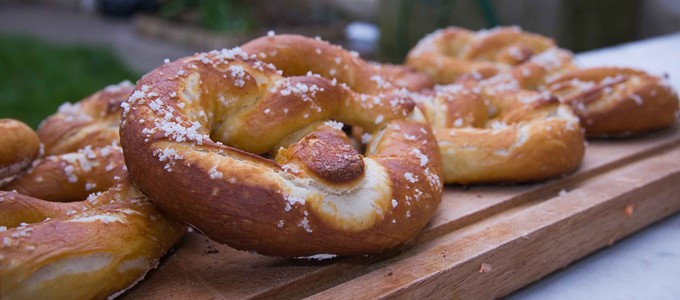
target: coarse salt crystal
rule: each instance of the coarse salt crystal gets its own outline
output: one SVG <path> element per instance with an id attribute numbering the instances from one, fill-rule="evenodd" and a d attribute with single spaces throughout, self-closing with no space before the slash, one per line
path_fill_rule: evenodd
<path id="1" fill-rule="evenodd" d="M 414 175 L 413 173 L 407 172 L 404 174 L 404 178 L 408 181 L 412 183 L 414 183 L 418 181 L 418 176 Z"/>

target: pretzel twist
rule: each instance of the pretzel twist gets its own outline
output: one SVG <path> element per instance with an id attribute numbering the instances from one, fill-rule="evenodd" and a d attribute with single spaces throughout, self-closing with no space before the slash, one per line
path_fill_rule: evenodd
<path id="1" fill-rule="evenodd" d="M 135 183 L 164 211 L 194 226 L 209 237 L 237 248 L 269 255 L 302 256 L 324 253 L 342 255 L 374 253 L 395 247 L 413 238 L 427 223 L 440 201 L 442 189 L 439 151 L 429 126 L 417 120 L 413 100 L 393 94 L 389 97 L 366 97 L 355 93 L 344 85 L 318 76 L 282 77 L 274 66 L 237 48 L 200 54 L 163 65 L 141 79 L 123 114 L 121 130 L 121 142 L 131 175 Z M 340 122 L 362 127 L 372 135 L 365 154 L 361 154 L 351 146 Z M 257 155 L 262 152 L 274 156 L 273 161 Z M 403 136 L 415 136 L 418 142 L 406 140 Z M 297 60 L 293 56 L 289 62 L 294 65 Z"/>
<path id="2" fill-rule="evenodd" d="M 634 69 L 613 67 L 601 67 L 577 70 L 565 73 L 547 83 L 544 89 L 559 97 L 562 102 L 572 105 L 575 109 L 576 114 L 580 117 L 588 137 L 609 136 L 630 136 L 672 127 L 677 124 L 679 99 L 676 93 L 658 77 Z"/>
<path id="3" fill-rule="evenodd" d="M 464 75 L 474 74 L 483 78 L 487 78 L 502 72 L 508 72 L 518 67 L 523 66 L 517 75 L 520 79 L 525 77 L 533 81 L 537 81 L 558 69 L 567 68 L 571 65 L 571 54 L 563 50 L 557 49 L 553 40 L 536 34 L 527 33 L 516 27 L 502 27 L 475 32 L 455 27 L 451 27 L 436 31 L 422 39 L 408 54 L 406 60 L 406 65 L 426 74 L 437 83 L 442 84 L 453 83 Z"/>
<path id="4" fill-rule="evenodd" d="M 77 151 L 53 155 L 34 161 L 31 168 L 17 175 L 3 188 L 14 192 L 0 192 L 0 299 L 52 298 L 84 299 L 114 297 L 141 279 L 148 270 L 156 266 L 160 257 L 179 239 L 185 230 L 183 226 L 159 213 L 147 198 L 136 189 L 128 179 L 121 149 L 117 144 L 117 134 L 93 132 L 86 123 L 80 123 L 84 129 L 80 130 L 68 124 L 59 128 L 69 128 L 68 133 L 61 136 L 65 141 L 54 139 L 49 140 L 52 152 L 66 151 L 74 145 L 88 145 Z M 121 107 L 98 106 L 107 108 L 100 112 L 90 109 L 94 116 L 112 119 L 105 121 L 90 118 L 87 124 L 114 122 L 119 119 Z M 43 132 L 58 132 L 49 127 L 83 121 L 70 119 L 62 111 L 42 124 Z M 74 105 L 76 107 L 87 107 L 93 102 L 90 98 Z M 87 141 L 108 146 L 94 148 Z M 0 144 L 0 151 L 4 150 L 10 144 Z M 95 95 L 101 95 L 110 92 L 111 88 Z M 0 131 L 0 137 L 9 133 Z"/>
<path id="5" fill-rule="evenodd" d="M 19 121 L 11 119 L 0 119 L 0 145 L 2 145 L 0 148 L 0 188 L 3 184 L 1 180 L 14 175 L 29 166 L 34 159 L 39 155 L 40 149 L 40 141 L 34 131 L 27 125 Z"/>

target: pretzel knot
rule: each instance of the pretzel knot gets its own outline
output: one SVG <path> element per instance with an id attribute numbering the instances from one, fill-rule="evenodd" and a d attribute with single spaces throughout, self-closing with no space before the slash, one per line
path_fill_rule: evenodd
<path id="1" fill-rule="evenodd" d="M 162 210 L 195 227 L 212 239 L 245 250 L 252 250 L 266 255 L 297 256 L 320 254 L 354 255 L 379 252 L 399 245 L 413 238 L 427 223 L 441 199 L 442 187 L 439 149 L 429 126 L 419 119 L 412 100 L 394 93 L 382 97 L 357 94 L 344 85 L 317 75 L 285 77 L 273 65 L 265 63 L 239 48 L 199 54 L 163 65 L 140 80 L 123 113 L 121 129 L 121 143 L 132 179 Z M 368 145 L 364 155 L 355 149 L 343 131 L 344 123 L 363 128 Z"/>
<path id="2" fill-rule="evenodd" d="M 566 51 L 557 48 L 553 40 L 540 35 L 524 32 L 517 27 L 502 27 L 475 32 L 455 27 L 452 27 L 436 31 L 422 39 L 409 53 L 406 60 L 407 65 L 426 74 L 437 83 L 444 84 L 454 82 L 465 74 L 475 74 L 484 78 L 488 78 L 501 72 L 509 72 L 523 65 L 517 77 L 528 77 L 527 84 L 536 84 L 535 82 L 559 69 L 568 68 L 571 64 L 571 55 Z"/>
<path id="3" fill-rule="evenodd" d="M 569 106 L 560 104 L 557 99 L 549 94 L 529 91 L 501 91 L 471 83 L 439 86 L 429 93 L 412 95 L 424 112 L 432 126 L 441 149 L 444 166 L 444 182 L 449 183 L 469 184 L 476 183 L 521 182 L 542 180 L 564 174 L 573 170 L 579 166 L 584 154 L 584 137 L 578 120 Z"/>

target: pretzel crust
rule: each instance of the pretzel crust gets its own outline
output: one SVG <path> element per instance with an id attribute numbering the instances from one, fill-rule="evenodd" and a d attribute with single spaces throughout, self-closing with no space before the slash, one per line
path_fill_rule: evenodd
<path id="1" fill-rule="evenodd" d="M 37 157 L 40 151 L 40 141 L 34 131 L 26 124 L 16 120 L 10 119 L 0 119 L 0 145 L 4 145 L 0 149 L 0 180 L 7 177 L 13 176 L 30 165 L 33 160 Z M 1 187 L 3 182 L 0 182 Z"/>
<path id="2" fill-rule="evenodd" d="M 549 82 L 544 89 L 559 97 L 561 101 L 574 107 L 575 112 L 579 116 L 588 137 L 617 136 L 628 136 L 641 134 L 672 127 L 677 124 L 679 99 L 676 93 L 658 77 L 650 75 L 645 72 L 628 68 L 610 67 L 601 67 L 583 69 L 567 72 Z"/>
<path id="3" fill-rule="evenodd" d="M 163 65 L 140 80 L 123 114 L 121 130 L 121 143 L 132 179 L 162 210 L 195 227 L 209 237 L 239 249 L 255 251 L 262 254 L 284 256 L 304 256 L 318 254 L 354 255 L 374 253 L 398 246 L 411 239 L 426 225 L 441 199 L 442 188 L 439 149 L 428 124 L 417 120 L 412 100 L 395 96 L 382 98 L 357 95 L 346 86 L 319 76 L 281 77 L 276 68 L 237 48 L 200 54 Z M 373 135 L 364 156 L 351 150 L 340 122 L 362 127 Z M 266 159 L 255 154 L 272 153 L 276 160 Z M 407 141 L 404 135 L 416 136 L 419 142 Z M 332 145 L 339 150 L 326 151 L 322 144 Z M 323 169 L 324 165 L 342 167 Z"/>

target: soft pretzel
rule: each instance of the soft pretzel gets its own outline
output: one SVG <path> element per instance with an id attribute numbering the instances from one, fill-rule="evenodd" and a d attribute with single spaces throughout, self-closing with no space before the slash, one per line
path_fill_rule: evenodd
<path id="1" fill-rule="evenodd" d="M 122 150 L 119 146 L 109 146 L 93 149 L 89 145 L 84 148 L 72 153 L 50 156 L 34 161 L 31 168 L 19 174 L 2 188 L 6 190 L 13 190 L 19 193 L 50 201 L 69 202 L 83 200 L 88 194 L 104 191 L 114 185 L 115 181 L 123 177 L 125 173 Z"/>
<path id="2" fill-rule="evenodd" d="M 678 96 L 668 85 L 664 84 L 661 78 L 634 69 L 614 67 L 601 67 L 576 70 L 565 73 L 549 82 L 544 86 L 545 90 L 558 96 L 562 102 L 572 105 L 577 115 L 581 118 L 582 125 L 585 129 L 588 137 L 607 136 L 626 136 L 639 134 L 675 126 L 677 122 L 678 106 Z"/>
<path id="3" fill-rule="evenodd" d="M 198 54 L 166 64 L 144 76 L 126 104 L 121 125 L 121 143 L 132 180 L 162 210 L 195 227 L 210 238 L 237 248 L 269 255 L 302 256 L 324 253 L 340 255 L 352 255 L 372 253 L 395 247 L 413 238 L 427 223 L 438 205 L 442 192 L 440 155 L 429 125 L 419 121 L 411 99 L 396 97 L 362 97 L 345 86 L 319 76 L 282 77 L 274 66 L 263 62 L 238 48 Z M 351 146 L 340 122 L 362 127 L 370 136 L 366 152 L 363 156 Z M 295 56 L 287 60 L 292 64 L 305 56 Z M 258 155 L 263 153 L 274 156 L 274 161 Z"/>
<path id="4" fill-rule="evenodd" d="M 130 82 L 124 81 L 116 85 L 111 85 L 97 92 L 74 104 L 66 103 L 60 106 L 58 112 L 43 121 L 38 130 L 38 135 L 44 144 L 46 156 L 74 152 L 87 146 L 94 148 L 104 147 L 119 140 L 118 135 L 121 109 L 120 104 L 129 97 L 134 87 Z"/>
<path id="5" fill-rule="evenodd" d="M 371 63 L 360 58 L 356 52 L 345 50 L 338 46 L 319 39 L 314 39 L 297 35 L 282 34 L 263 37 L 251 41 L 241 46 L 242 50 L 249 54 L 256 55 L 259 60 L 272 64 L 283 71 L 283 76 L 301 76 L 311 72 L 347 85 L 356 92 L 365 94 L 374 95 L 392 90 L 396 88 L 405 88 L 415 91 L 430 87 L 434 84 L 428 77 L 405 66 Z"/>
<path id="6" fill-rule="evenodd" d="M 165 217 L 157 211 L 148 199 L 125 178 L 121 184 L 101 194 L 94 194 L 85 201 L 66 203 L 55 203 L 37 199 L 12 192 L 0 192 L 0 282 L 0 295 L 2 299 L 92 299 L 113 298 L 142 279 L 147 272 L 158 264 L 159 259 L 186 231 L 180 224 Z"/>
<path id="7" fill-rule="evenodd" d="M 18 173 L 22 170 L 30 165 L 33 160 L 37 157 L 40 151 L 40 140 L 33 130 L 27 125 L 19 121 L 11 119 L 0 119 L 0 154 L 0 180 L 4 178 L 12 176 Z M 0 181 L 0 187 L 3 183 Z"/>
<path id="8" fill-rule="evenodd" d="M 521 182 L 543 180 L 570 172 L 579 166 L 584 154 L 584 138 L 578 119 L 567 105 L 561 105 L 556 98 L 548 94 L 529 91 L 497 91 L 469 83 L 438 86 L 430 93 L 413 96 L 424 112 L 432 126 L 441 149 L 444 168 L 444 182 L 449 183 L 469 184 L 478 183 Z"/>
<path id="9" fill-rule="evenodd" d="M 421 40 L 417 44 L 408 54 L 406 60 L 406 65 L 426 74 L 437 83 L 442 84 L 453 83 L 463 75 L 470 74 L 487 78 L 500 72 L 505 72 L 529 62 L 532 67 L 525 67 L 519 75 L 525 77 L 540 78 L 539 74 L 531 74 L 531 72 L 548 73 L 571 64 L 571 55 L 566 51 L 557 49 L 553 40 L 540 35 L 524 32 L 517 27 L 502 27 L 475 32 L 455 27 L 450 27 L 433 32 Z"/>

